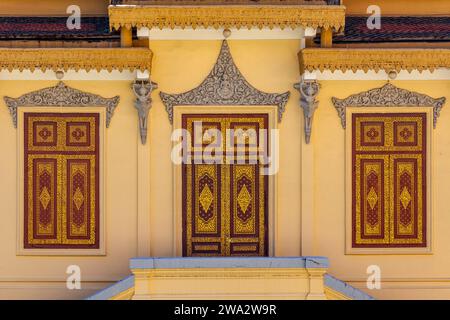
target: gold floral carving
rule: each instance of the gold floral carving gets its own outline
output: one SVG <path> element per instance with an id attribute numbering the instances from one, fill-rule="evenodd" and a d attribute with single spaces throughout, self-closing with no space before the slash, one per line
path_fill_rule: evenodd
<path id="1" fill-rule="evenodd" d="M 272 6 L 188 6 L 125 6 L 109 6 L 110 25 L 111 29 L 138 27 L 159 28 L 172 28 L 179 27 L 183 28 L 190 27 L 195 28 L 199 27 L 227 28 L 249 28 L 256 27 L 261 29 L 265 27 L 272 28 L 276 27 L 287 28 L 307 27 L 328 29 L 332 28 L 337 31 L 342 31 L 345 25 L 345 6 L 327 6 L 323 5 L 297 6 L 276 5 Z"/>
<path id="2" fill-rule="evenodd" d="M 107 70 L 110 72 L 113 70 L 128 70 L 132 71 L 137 70 L 145 71 L 146 70 L 151 71 L 153 54 L 151 50 L 147 48 L 60 48 L 0 48 L 0 69 L 6 69 L 10 71 L 16 69 L 20 71 L 27 69 L 33 71 L 40 68 L 42 71 L 51 70 L 55 71 L 60 70 L 76 70 L 74 71 L 84 70 L 88 71 L 93 70 Z"/>
<path id="3" fill-rule="evenodd" d="M 361 69 L 365 72 L 372 70 L 376 71 L 383 70 L 388 72 L 394 70 L 398 72 L 405 69 L 409 72 L 416 70 L 422 71 L 427 70 L 433 71 L 438 68 L 450 68 L 450 49 L 360 49 L 354 48 L 350 49 L 334 48 L 330 49 L 306 48 L 299 52 L 300 72 L 320 70 L 319 71 L 329 70 L 333 72 L 337 70 L 344 72 L 350 70 L 354 72 Z"/>

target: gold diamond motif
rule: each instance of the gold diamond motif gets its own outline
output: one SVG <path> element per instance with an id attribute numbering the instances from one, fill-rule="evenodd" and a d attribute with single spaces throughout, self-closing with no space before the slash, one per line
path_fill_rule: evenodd
<path id="1" fill-rule="evenodd" d="M 80 189 L 81 188 L 77 188 L 73 196 L 73 201 L 77 209 L 78 211 L 82 205 L 84 201 L 84 197 Z"/>
<path id="2" fill-rule="evenodd" d="M 376 192 L 375 191 L 373 187 L 372 186 L 367 196 L 367 202 L 368 202 L 371 209 L 373 210 L 378 201 L 378 197 Z"/>
<path id="3" fill-rule="evenodd" d="M 408 206 L 412 199 L 410 194 L 407 188 L 405 187 L 404 187 L 400 195 L 400 200 L 405 210 L 406 210 Z"/>
<path id="4" fill-rule="evenodd" d="M 45 210 L 46 210 L 51 199 L 51 197 L 47 188 L 48 187 L 44 187 L 41 192 L 39 199 L 44 209 Z"/>
<path id="5" fill-rule="evenodd" d="M 246 185 L 244 185 L 241 190 L 237 198 L 238 203 L 243 213 L 244 211 L 244 214 L 247 210 L 247 209 L 251 202 L 251 195 L 248 190 Z"/>
<path id="6" fill-rule="evenodd" d="M 213 201 L 213 195 L 208 185 L 205 185 L 200 195 L 199 199 L 200 203 L 202 206 L 204 211 L 207 212 L 209 209 Z"/>

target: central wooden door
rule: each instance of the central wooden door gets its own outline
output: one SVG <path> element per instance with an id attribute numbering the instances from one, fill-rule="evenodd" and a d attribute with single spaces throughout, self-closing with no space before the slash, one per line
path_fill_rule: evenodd
<path id="1" fill-rule="evenodd" d="M 259 155 L 267 144 L 268 114 L 183 114 L 182 119 L 182 127 L 189 133 L 190 141 L 185 139 L 186 151 L 182 171 L 183 256 L 268 256 L 268 175 L 261 175 L 263 168 Z"/>

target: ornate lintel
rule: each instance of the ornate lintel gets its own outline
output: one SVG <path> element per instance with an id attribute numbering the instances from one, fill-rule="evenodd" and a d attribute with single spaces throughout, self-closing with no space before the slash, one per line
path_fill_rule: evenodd
<path id="1" fill-rule="evenodd" d="M 302 75 L 306 71 L 313 72 L 317 70 L 321 72 L 328 70 L 334 72 L 338 70 L 344 72 L 363 70 L 366 74 L 370 69 L 378 72 L 381 70 L 388 72 L 393 70 L 399 72 L 403 70 L 410 72 L 417 70 L 421 72 L 428 69 L 431 72 L 440 68 L 446 68 L 450 67 L 450 49 L 445 49 L 423 48 L 420 49 L 410 48 L 326 48 L 306 48 L 299 52 L 300 71 Z"/>
<path id="2" fill-rule="evenodd" d="M 445 103 L 446 99 L 445 97 L 435 99 L 427 95 L 414 92 L 396 87 L 389 82 L 382 87 L 352 95 L 345 99 L 332 98 L 333 103 L 338 112 L 339 117 L 341 118 L 342 126 L 346 128 L 346 108 L 349 107 L 433 107 L 433 122 L 434 128 L 436 128 L 437 120 L 440 115 L 440 111 Z"/>
<path id="3" fill-rule="evenodd" d="M 116 96 L 112 98 L 104 98 L 100 96 L 69 87 L 63 82 L 59 82 L 56 86 L 42 89 L 25 94 L 18 98 L 4 97 L 4 100 L 8 108 L 13 119 L 13 124 L 16 129 L 17 127 L 17 108 L 25 106 L 36 107 L 106 107 L 106 125 L 108 128 L 115 109 L 119 103 L 120 97 Z"/>
<path id="4" fill-rule="evenodd" d="M 312 125 L 314 113 L 317 108 L 319 103 L 316 99 L 319 93 L 320 87 L 319 83 L 315 80 L 304 80 L 299 83 L 295 84 L 294 87 L 296 89 L 300 92 L 301 96 L 300 101 L 300 105 L 303 110 L 304 114 L 305 132 L 305 139 L 307 144 L 309 145 L 312 131 Z"/>
<path id="5" fill-rule="evenodd" d="M 315 5 L 208 5 L 185 6 L 181 4 L 176 6 L 166 5 L 144 6 L 127 5 L 109 6 L 110 29 L 117 29 L 124 27 L 129 29 L 133 27 L 142 28 L 172 28 L 179 27 L 183 28 L 190 27 L 194 29 L 202 27 L 206 28 L 211 27 L 216 29 L 223 28 L 268 28 L 272 29 L 278 27 L 282 29 L 287 28 L 310 27 L 315 29 L 320 28 L 328 29 L 332 28 L 337 31 L 343 31 L 345 24 L 345 6 Z"/>
<path id="6" fill-rule="evenodd" d="M 77 71 L 84 70 L 87 72 L 94 70 L 98 72 L 105 69 L 109 72 L 116 70 L 120 71 L 127 70 L 131 71 L 138 70 L 151 72 L 153 54 L 151 50 L 147 48 L 0 48 L 0 69 L 4 69 L 10 71 L 17 70 L 21 71 L 25 70 L 29 70 L 33 72 L 38 69 L 44 72 L 48 70 L 56 71 L 61 70 L 65 71 L 72 70 Z"/>
<path id="7" fill-rule="evenodd" d="M 258 90 L 251 85 L 243 76 L 236 65 L 232 57 L 227 41 L 225 40 L 222 45 L 221 51 L 217 61 L 212 71 L 200 86 L 190 91 L 179 94 L 169 94 L 161 92 L 160 96 L 166 108 L 171 124 L 173 121 L 173 107 L 180 105 L 215 106 L 221 105 L 258 106 L 278 106 L 278 120 L 281 121 L 288 100 L 291 92 L 280 93 L 266 93 Z"/>
<path id="8" fill-rule="evenodd" d="M 158 88 L 157 84 L 149 80 L 137 80 L 133 83 L 132 88 L 136 98 L 134 105 L 138 112 L 141 143 L 145 145 L 146 144 L 147 136 L 148 115 L 150 110 L 152 106 L 152 102 L 151 95 L 154 90 Z"/>

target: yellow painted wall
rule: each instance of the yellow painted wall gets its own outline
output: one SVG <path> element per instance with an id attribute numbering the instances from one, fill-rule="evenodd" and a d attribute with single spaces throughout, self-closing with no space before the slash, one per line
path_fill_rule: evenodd
<path id="1" fill-rule="evenodd" d="M 231 299 L 242 300 L 268 300 L 268 296 L 273 300 L 326 300 L 328 297 L 325 292 L 323 276 L 328 270 L 320 268 L 241 268 L 237 267 L 232 269 L 208 268 L 186 269 L 132 269 L 135 281 L 133 300 L 227 300 Z"/>
<path id="2" fill-rule="evenodd" d="M 345 98 L 350 95 L 383 85 L 384 81 L 321 81 L 322 86 L 319 98 L 320 106 L 315 115 L 313 137 L 315 163 L 314 172 L 314 216 L 313 255 L 323 255 L 330 258 L 329 272 L 338 278 L 360 288 L 378 298 L 397 298 L 401 299 L 418 298 L 424 299 L 435 298 L 450 299 L 450 256 L 448 248 L 450 241 L 450 218 L 448 202 L 450 186 L 450 111 L 449 107 L 450 95 L 450 81 L 394 81 L 393 83 L 402 88 L 427 94 L 435 98 L 445 96 L 447 100 L 437 124 L 437 128 L 433 130 L 434 148 L 432 163 L 433 169 L 436 173 L 432 180 L 434 207 L 432 221 L 433 255 L 345 255 L 345 132 L 335 109 L 331 102 L 331 97 Z M 369 265 L 379 265 L 382 273 L 382 291 L 365 289 L 367 276 L 366 270 Z"/>
<path id="3" fill-rule="evenodd" d="M 446 0 L 414 0 L 413 3 L 409 0 L 342 0 L 347 9 L 346 11 L 348 15 L 366 15 L 368 6 L 373 5 L 379 5 L 382 11 L 382 14 L 406 16 L 411 15 L 448 15 L 450 12 L 450 2 Z"/>
<path id="4" fill-rule="evenodd" d="M 129 81 L 66 81 L 70 86 L 107 97 L 120 95 L 121 101 L 113 116 L 110 128 L 106 129 L 106 225 L 106 257 L 16 257 L 16 232 L 17 200 L 16 183 L 17 154 L 16 138 L 17 130 L 13 128 L 11 117 L 2 98 L 0 102 L 0 131 L 2 156 L 0 164 L 0 201 L 3 222 L 0 226 L 0 298 L 26 298 L 83 297 L 129 274 L 128 262 L 129 258 L 138 256 L 138 155 L 139 141 L 137 114 L 133 105 L 133 96 Z M 234 41 L 229 44 L 237 64 L 247 79 L 257 88 L 269 92 L 292 92 L 283 121 L 280 125 L 281 153 L 290 155 L 281 159 L 278 181 L 278 237 L 275 250 L 278 256 L 299 256 L 301 252 L 300 182 L 301 112 L 297 102 L 299 98 L 292 86 L 299 79 L 297 57 L 300 41 Z M 154 103 L 150 113 L 148 146 L 142 153 L 150 152 L 149 162 L 142 164 L 150 169 L 150 190 L 142 190 L 144 196 L 150 197 L 150 230 L 140 235 L 143 242 L 149 241 L 151 256 L 175 256 L 173 242 L 174 238 L 173 189 L 172 163 L 170 159 L 172 127 L 157 90 L 153 96 Z M 164 92 L 174 93 L 187 91 L 199 85 L 209 73 L 217 58 L 221 45 L 221 41 L 153 41 L 151 47 L 155 54 L 152 78 Z M 6 96 L 17 97 L 25 93 L 54 85 L 52 81 L 0 81 L 0 97 Z M 83 288 L 88 291 L 71 291 L 65 290 L 66 267 L 71 264 L 79 264 L 82 270 Z"/>
<path id="5" fill-rule="evenodd" d="M 307 148 L 303 145 L 303 115 L 298 103 L 300 95 L 291 87 L 299 80 L 297 56 L 300 42 L 288 40 L 271 41 L 230 41 L 230 48 L 236 63 L 249 82 L 257 88 L 269 92 L 292 92 L 283 120 L 279 125 L 281 158 L 277 189 L 277 217 L 279 230 L 275 248 L 277 256 L 319 255 L 329 257 L 331 274 L 357 287 L 365 288 L 366 268 L 373 264 L 381 266 L 384 290 L 367 292 L 379 298 L 450 298 L 450 254 L 448 250 L 450 218 L 447 199 L 450 188 L 450 122 L 450 81 L 393 81 L 400 87 L 438 97 L 447 96 L 447 104 L 442 111 L 437 128 L 433 131 L 434 145 L 433 164 L 438 174 L 434 177 L 433 246 L 433 255 L 345 256 L 345 132 L 331 102 L 332 95 L 341 98 L 382 85 L 383 81 L 323 81 L 319 97 L 320 105 L 315 115 L 311 145 Z M 17 161 L 16 130 L 4 102 L 0 98 L 0 178 L 0 197 L 2 221 L 0 227 L 0 298 L 54 298 L 83 297 L 129 274 L 128 259 L 138 255 L 138 166 L 138 152 L 149 153 L 148 160 L 142 167 L 149 169 L 150 181 L 148 189 L 141 190 L 149 199 L 150 228 L 147 233 L 140 233 L 141 245 L 149 245 L 149 256 L 174 256 L 173 167 L 170 159 L 172 127 L 156 90 L 153 96 L 153 106 L 150 112 L 148 146 L 144 151 L 139 146 L 137 118 L 129 81 L 66 81 L 70 86 L 107 97 L 121 95 L 121 100 L 106 134 L 106 225 L 106 257 L 16 257 L 17 176 Z M 220 50 L 221 41 L 152 41 L 151 47 L 155 55 L 152 78 L 164 92 L 179 93 L 192 89 L 201 83 L 213 66 Z M 7 96 L 15 97 L 57 83 L 49 81 L 0 81 L 0 97 Z M 65 290 L 66 269 L 69 264 L 81 265 L 84 292 Z M 302 188 L 302 164 L 305 178 L 311 170 L 312 188 Z M 311 228 L 305 228 L 302 240 L 302 214 L 304 221 L 311 221 Z M 312 150 L 313 158 L 301 153 Z M 311 197 L 312 204 L 304 205 Z"/>
<path id="6" fill-rule="evenodd" d="M 107 255 L 99 257 L 66 257 L 16 256 L 17 178 L 17 131 L 13 126 L 12 119 L 3 100 L 3 96 L 17 97 L 25 93 L 54 85 L 57 81 L 0 81 L 0 156 L 0 213 L 1 217 L 0 230 L 0 299 L 49 298 L 71 298 L 84 297 L 129 274 L 128 259 L 137 255 L 137 240 L 136 236 L 137 222 L 137 202 L 136 198 L 137 186 L 137 119 L 132 102 L 133 97 L 128 81 L 67 81 L 68 86 L 109 97 L 120 94 L 121 100 L 112 119 L 110 128 L 106 129 L 106 214 L 106 245 Z M 81 266 L 82 286 L 86 291 L 66 290 L 66 268 L 72 264 Z"/>

